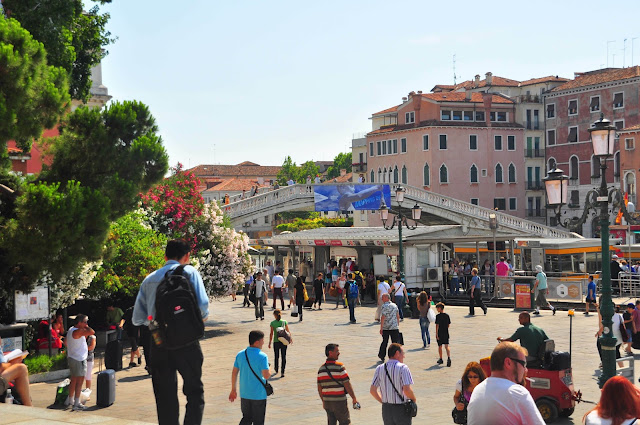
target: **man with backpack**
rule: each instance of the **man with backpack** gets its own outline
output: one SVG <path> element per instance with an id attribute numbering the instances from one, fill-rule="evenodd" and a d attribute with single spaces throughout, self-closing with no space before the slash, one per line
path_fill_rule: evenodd
<path id="1" fill-rule="evenodd" d="M 204 390 L 202 380 L 203 356 L 199 341 L 203 334 L 204 322 L 208 315 L 209 301 L 201 276 L 197 270 L 190 265 L 190 246 L 185 240 L 172 240 L 167 243 L 165 254 L 165 265 L 146 277 L 140 287 L 135 303 L 132 321 L 135 326 L 148 326 L 152 336 L 151 346 L 150 367 L 159 424 L 177 424 L 179 420 L 179 406 L 177 396 L 177 371 L 181 374 L 183 381 L 183 392 L 187 398 L 187 404 L 184 422 L 190 424 L 201 424 L 204 407 Z"/>
<path id="2" fill-rule="evenodd" d="M 353 273 L 349 273 L 348 278 L 346 291 L 351 323 L 356 323 L 355 312 L 355 306 L 358 301 L 359 291 L 358 285 L 354 279 Z"/>

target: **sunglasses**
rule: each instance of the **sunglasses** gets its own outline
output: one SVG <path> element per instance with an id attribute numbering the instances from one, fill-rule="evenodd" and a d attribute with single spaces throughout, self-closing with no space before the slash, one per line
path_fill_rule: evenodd
<path id="1" fill-rule="evenodd" d="M 479 379 L 479 376 L 477 375 L 468 375 L 467 378 L 470 379 Z"/>
<path id="2" fill-rule="evenodd" d="M 517 358 L 513 358 L 509 357 L 512 361 L 514 361 L 519 364 L 526 368 L 527 367 L 527 363 L 525 359 L 524 361 Z"/>

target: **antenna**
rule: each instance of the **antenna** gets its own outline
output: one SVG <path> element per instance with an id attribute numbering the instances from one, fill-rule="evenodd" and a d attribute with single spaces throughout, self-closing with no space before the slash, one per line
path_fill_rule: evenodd
<path id="1" fill-rule="evenodd" d="M 615 39 L 614 41 L 607 41 L 607 69 L 609 66 L 609 44 L 611 43 L 615 43 Z"/>
<path id="2" fill-rule="evenodd" d="M 612 67 L 615 68 L 615 58 L 616 56 L 614 52 L 612 55 Z"/>
<path id="3" fill-rule="evenodd" d="M 622 48 L 623 54 L 623 68 L 625 67 L 626 61 L 626 44 L 627 38 L 624 38 L 623 43 L 623 50 Z"/>
<path id="4" fill-rule="evenodd" d="M 634 54 L 634 40 L 638 38 L 639 37 L 633 37 L 631 41 L 632 46 L 631 47 L 631 66 L 634 66 L 634 62 L 633 58 Z"/>
<path id="5" fill-rule="evenodd" d="M 456 85 L 456 54 L 454 54 L 453 57 L 453 73 L 454 85 Z"/>

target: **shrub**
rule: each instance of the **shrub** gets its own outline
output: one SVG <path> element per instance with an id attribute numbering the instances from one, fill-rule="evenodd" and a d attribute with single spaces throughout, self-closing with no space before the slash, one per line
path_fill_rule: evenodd
<path id="1" fill-rule="evenodd" d="M 67 368 L 67 359 L 66 352 L 62 352 L 51 357 L 45 354 L 34 356 L 27 356 L 24 361 L 28 368 L 30 374 L 33 374 L 47 372 L 65 369 Z"/>

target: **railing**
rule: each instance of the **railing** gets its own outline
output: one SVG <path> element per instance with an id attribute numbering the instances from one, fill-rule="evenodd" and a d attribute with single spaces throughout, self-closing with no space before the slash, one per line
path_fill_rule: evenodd
<path id="1" fill-rule="evenodd" d="M 539 95 L 531 95 L 533 94 L 525 95 L 516 96 L 519 103 L 540 103 L 541 99 Z"/>
<path id="2" fill-rule="evenodd" d="M 528 158 L 544 158 L 545 156 L 545 151 L 544 149 L 536 148 L 528 148 L 526 149 L 525 150 L 525 157 Z"/>
<path id="3" fill-rule="evenodd" d="M 542 128 L 541 123 L 539 122 L 526 121 L 526 122 L 525 126 L 527 130 L 541 130 Z"/>
<path id="4" fill-rule="evenodd" d="M 541 181 L 537 180 L 539 181 L 526 181 L 525 184 L 526 190 L 542 190 L 544 189 L 544 185 Z"/>
<path id="5" fill-rule="evenodd" d="M 361 163 L 353 163 L 352 166 L 352 171 L 355 172 L 363 172 L 367 171 L 367 163 L 365 162 Z"/>

